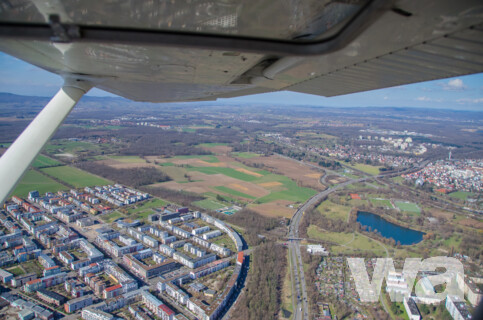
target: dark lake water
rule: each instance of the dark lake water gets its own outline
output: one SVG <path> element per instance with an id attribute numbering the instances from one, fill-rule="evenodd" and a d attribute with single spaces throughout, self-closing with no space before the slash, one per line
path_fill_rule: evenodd
<path id="1" fill-rule="evenodd" d="M 393 238 L 396 242 L 399 241 L 403 245 L 409 245 L 418 243 L 423 240 L 424 233 L 422 232 L 403 227 L 389 222 L 377 215 L 369 212 L 359 211 L 357 215 L 357 221 L 363 226 L 371 227 L 372 231 L 377 230 L 383 237 L 388 238 Z"/>

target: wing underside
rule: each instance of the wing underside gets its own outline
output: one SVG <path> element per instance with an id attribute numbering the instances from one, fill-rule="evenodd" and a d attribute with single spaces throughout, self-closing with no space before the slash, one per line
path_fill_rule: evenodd
<path id="1" fill-rule="evenodd" d="M 10 1 L 0 9 L 0 50 L 59 75 L 78 77 L 89 81 L 99 88 L 133 100 L 154 102 L 204 100 L 283 90 L 327 96 L 332 96 L 474 73 L 483 72 L 483 6 L 480 1 L 423 1 L 415 0 L 390 2 L 364 1 L 308 1 L 303 4 L 286 1 L 217 1 L 137 1 L 119 0 L 102 4 L 92 1 Z M 45 37 L 45 27 L 51 36 Z"/>

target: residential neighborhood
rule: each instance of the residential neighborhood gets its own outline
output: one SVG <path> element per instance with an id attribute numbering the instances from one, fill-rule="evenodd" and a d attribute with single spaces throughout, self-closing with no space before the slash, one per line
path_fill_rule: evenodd
<path id="1" fill-rule="evenodd" d="M 66 317 L 89 319 L 114 319 L 119 318 L 172 320 L 177 319 L 218 319 L 226 312 L 243 283 L 244 247 L 242 237 L 224 222 L 199 211 L 190 212 L 188 208 L 167 205 L 157 213 L 141 220 L 119 219 L 111 223 L 105 223 L 97 217 L 118 208 L 146 201 L 152 197 L 148 194 L 117 184 L 43 194 L 32 190 L 26 199 L 14 196 L 7 202 L 0 214 L 0 243 L 2 247 L 0 263 L 0 279 L 8 291 L 0 294 L 0 299 L 18 310 L 20 319 L 54 319 Z"/>

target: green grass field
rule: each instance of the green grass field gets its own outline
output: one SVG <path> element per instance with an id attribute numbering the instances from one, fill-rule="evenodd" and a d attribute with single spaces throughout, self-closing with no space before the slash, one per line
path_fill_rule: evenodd
<path id="1" fill-rule="evenodd" d="M 171 162 L 166 162 L 164 163 L 159 163 L 160 166 L 168 167 L 175 166 L 175 164 Z"/>
<path id="2" fill-rule="evenodd" d="M 36 276 L 41 276 L 44 268 L 43 267 L 37 260 L 32 260 L 24 262 L 21 265 L 27 274 L 30 273 L 35 273 L 38 275 Z"/>
<path id="3" fill-rule="evenodd" d="M 255 202 L 260 203 L 266 203 L 277 200 L 287 200 L 297 202 L 304 202 L 312 196 L 317 193 L 314 189 L 306 188 L 297 186 L 296 182 L 287 177 L 270 173 L 258 179 L 256 183 L 268 182 L 275 181 L 280 182 L 282 185 L 273 190 L 270 194 L 260 198 Z"/>
<path id="4" fill-rule="evenodd" d="M 400 176 L 396 176 L 398 177 L 390 178 L 393 182 L 401 184 L 399 183 L 401 183 L 405 181 L 406 180 L 402 177 Z"/>
<path id="5" fill-rule="evenodd" d="M 11 273 L 15 276 L 17 276 L 25 274 L 24 270 L 19 266 L 15 266 L 9 269 L 6 269 L 7 271 Z"/>
<path id="6" fill-rule="evenodd" d="M 449 249 L 453 247 L 456 249 L 457 248 L 458 248 L 462 241 L 462 237 L 457 235 L 454 235 L 449 238 L 442 241 L 445 246 Z"/>
<path id="7" fill-rule="evenodd" d="M 232 152 L 231 155 L 235 157 L 243 158 L 247 159 L 251 158 L 258 157 L 261 155 L 259 154 L 248 152 Z"/>
<path id="8" fill-rule="evenodd" d="M 332 201 L 328 200 L 327 200 L 323 202 L 317 207 L 317 209 L 321 214 L 326 216 L 329 218 L 333 219 L 337 219 L 346 221 L 348 215 L 351 209 L 350 207 L 345 206 L 333 203 Z"/>
<path id="9" fill-rule="evenodd" d="M 103 185 L 111 184 L 112 182 L 102 178 L 95 176 L 91 174 L 72 167 L 66 166 L 58 166 L 60 167 L 55 167 L 40 169 L 44 172 L 49 175 L 67 183 L 77 188 L 80 188 L 88 186 Z"/>
<path id="10" fill-rule="evenodd" d="M 381 166 L 375 166 L 364 164 L 356 163 L 355 165 L 345 164 L 350 167 L 361 171 L 371 175 L 378 175 L 379 173 L 379 168 L 381 168 Z"/>
<path id="11" fill-rule="evenodd" d="M 99 145 L 86 142 L 77 141 L 63 140 L 54 140 L 47 145 L 44 149 L 45 152 L 50 154 L 63 153 L 71 153 L 75 154 L 81 152 L 89 151 L 93 150 L 96 151 L 100 149 Z"/>
<path id="12" fill-rule="evenodd" d="M 163 167 L 163 171 L 167 174 L 175 181 L 179 183 L 189 183 L 188 179 L 185 177 L 185 173 L 195 171 L 210 175 L 221 174 L 236 179 L 257 184 L 272 182 L 280 182 L 280 185 L 269 188 L 270 194 L 257 199 L 254 197 L 239 191 L 224 187 L 215 187 L 214 189 L 224 193 L 222 196 L 229 201 L 231 200 L 225 194 L 252 200 L 256 199 L 257 204 L 267 203 L 278 200 L 286 200 L 296 202 L 303 202 L 312 196 L 316 194 L 315 190 L 309 188 L 299 187 L 296 182 L 287 177 L 269 172 L 265 170 L 256 169 L 244 165 L 238 162 L 232 162 L 230 164 L 255 173 L 259 176 L 249 174 L 245 172 L 239 171 L 235 168 L 221 167 L 203 167 L 185 166 L 181 167 L 173 166 L 167 166 Z M 203 156 L 186 156 L 174 157 L 179 159 L 188 158 L 196 158 L 202 160 L 215 162 L 213 160 L 219 161 L 217 157 L 201 155 Z M 199 206 L 209 209 L 218 209 L 218 206 L 208 201 L 199 202 Z M 214 192 L 213 195 L 204 194 L 211 200 L 216 202 L 216 195 Z M 234 199 L 238 202 L 240 200 Z"/>
<path id="13" fill-rule="evenodd" d="M 338 246 L 333 246 L 331 249 L 331 253 L 336 254 L 346 254 L 355 253 L 363 251 L 370 251 L 381 257 L 385 255 L 385 251 L 381 244 L 380 244 L 374 240 L 357 233 L 341 233 L 325 231 L 313 225 L 310 225 L 307 231 L 310 238 L 324 240 L 339 244 Z"/>
<path id="14" fill-rule="evenodd" d="M 109 156 L 109 158 L 110 158 L 117 161 L 128 163 L 143 163 L 147 162 L 143 159 L 137 156 Z"/>
<path id="15" fill-rule="evenodd" d="M 321 229 L 314 225 L 310 225 L 308 228 L 307 233 L 310 238 L 324 240 L 332 242 L 339 244 L 343 244 L 348 242 L 353 238 L 353 234 L 351 233 L 345 233 L 331 232 L 325 231 Z"/>
<path id="16" fill-rule="evenodd" d="M 240 200 L 233 197 L 228 196 L 223 194 L 223 195 L 213 192 L 206 192 L 202 194 L 208 199 L 217 202 L 216 198 L 218 195 L 222 196 L 225 202 L 240 202 Z"/>
<path id="17" fill-rule="evenodd" d="M 136 219 L 141 219 L 139 220 L 147 219 L 149 215 L 156 213 L 153 210 L 149 209 L 136 213 L 134 216 L 129 216 L 129 218 Z"/>
<path id="18" fill-rule="evenodd" d="M 166 201 L 159 199 L 155 198 L 150 200 L 142 202 L 141 204 L 136 205 L 128 210 L 128 214 L 134 214 L 138 213 L 154 208 L 162 207 L 166 205 L 167 203 Z"/>
<path id="19" fill-rule="evenodd" d="M 205 199 L 199 201 L 193 202 L 193 204 L 202 208 L 210 210 L 216 210 L 224 207 L 227 206 L 216 201 L 209 199 Z"/>
<path id="20" fill-rule="evenodd" d="M 39 155 L 34 161 L 32 165 L 33 167 L 38 168 L 42 168 L 56 166 L 63 165 L 59 161 L 52 159 L 42 155 Z"/>
<path id="21" fill-rule="evenodd" d="M 212 155 L 207 155 L 209 156 L 205 156 L 200 160 L 202 160 L 206 162 L 212 163 L 216 163 L 220 162 L 218 158 L 217 157 Z"/>
<path id="22" fill-rule="evenodd" d="M 371 203 L 375 206 L 377 207 L 390 208 L 394 208 L 389 200 L 383 199 L 370 199 Z"/>
<path id="23" fill-rule="evenodd" d="M 16 195 L 22 197 L 28 196 L 28 192 L 35 190 L 39 191 L 40 194 L 43 194 L 47 192 L 56 192 L 60 190 L 65 190 L 69 188 L 63 185 L 44 175 L 40 173 L 33 170 L 29 170 L 23 177 L 17 186 L 12 193 L 12 195 Z"/>
<path id="24" fill-rule="evenodd" d="M 214 243 L 218 245 L 221 245 L 229 249 L 233 252 L 237 251 L 236 250 L 235 245 L 233 241 L 227 234 L 223 234 L 222 236 L 217 237 L 210 240 L 210 242 Z"/>
<path id="25" fill-rule="evenodd" d="M 193 167 L 188 169 L 190 171 L 196 171 L 207 174 L 222 174 L 239 180 L 251 182 L 258 179 L 257 177 L 241 172 L 238 171 L 232 168 L 222 167 Z"/>
<path id="26" fill-rule="evenodd" d="M 474 197 L 475 195 L 474 193 L 461 191 L 457 191 L 449 194 L 447 194 L 451 197 L 459 199 L 464 200 L 466 201 L 468 197 Z"/>
<path id="27" fill-rule="evenodd" d="M 309 188 L 301 187 L 297 186 L 296 182 L 293 181 L 288 178 L 281 176 L 287 179 L 286 181 L 283 181 L 283 186 L 288 190 L 273 192 L 266 196 L 257 199 L 257 203 L 266 203 L 277 200 L 287 200 L 295 202 L 304 202 L 311 197 L 317 193 L 315 190 Z"/>
<path id="28" fill-rule="evenodd" d="M 397 319 L 409 320 L 404 304 L 401 302 L 394 302 L 388 301 L 385 295 L 384 294 L 384 299 L 386 299 L 388 305 L 395 304 L 397 311 L 398 309 L 398 314 L 396 315 L 391 308 L 389 308 L 391 316 L 393 319 L 397 317 Z"/>
<path id="29" fill-rule="evenodd" d="M 119 218 L 124 217 L 121 213 L 117 211 L 114 211 L 106 215 L 103 215 L 99 216 L 101 219 L 107 223 L 110 223 Z"/>
<path id="30" fill-rule="evenodd" d="M 402 211 L 406 211 L 408 212 L 420 214 L 421 213 L 421 209 L 415 204 L 414 203 L 398 201 L 395 201 L 395 205 Z"/>
<path id="31" fill-rule="evenodd" d="M 176 156 L 169 159 L 198 159 L 207 162 L 211 163 L 215 163 L 219 162 L 218 158 L 216 156 L 212 155 L 185 155 L 181 156 Z"/>
<path id="32" fill-rule="evenodd" d="M 248 199 L 257 199 L 254 197 L 249 195 L 238 191 L 224 186 L 216 186 L 214 188 L 224 193 L 225 193 L 238 197 L 240 197 Z"/>

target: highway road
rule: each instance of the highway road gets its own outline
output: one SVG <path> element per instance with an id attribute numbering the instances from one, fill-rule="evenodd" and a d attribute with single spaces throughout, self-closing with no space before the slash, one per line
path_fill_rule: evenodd
<path id="1" fill-rule="evenodd" d="M 289 228 L 288 238 L 290 239 L 289 246 L 291 254 L 291 262 L 295 294 L 292 295 L 294 308 L 293 320 L 309 319 L 308 301 L 305 278 L 302 259 L 301 256 L 299 234 L 299 225 L 305 211 L 310 207 L 331 193 L 350 184 L 363 181 L 374 178 L 375 177 L 365 177 L 367 178 L 353 179 L 349 180 L 334 187 L 325 190 L 317 194 L 311 198 L 301 206 L 297 210 L 292 218 Z"/>
<path id="2" fill-rule="evenodd" d="M 331 193 L 348 185 L 385 176 L 383 173 L 382 175 L 365 177 L 357 179 L 351 179 L 344 182 L 333 187 L 331 187 L 317 194 L 311 198 L 301 206 L 298 209 L 293 216 L 290 223 L 288 236 L 289 242 L 290 255 L 292 272 L 292 302 L 294 309 L 293 319 L 296 320 L 309 319 L 308 300 L 307 296 L 306 285 L 300 248 L 299 225 L 305 211 L 311 206 L 315 204 Z M 410 171 L 421 168 L 425 165 L 423 164 L 416 167 L 405 171 Z M 301 162 L 312 167 L 312 164 Z M 397 174 L 403 173 L 402 171 Z"/>

